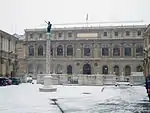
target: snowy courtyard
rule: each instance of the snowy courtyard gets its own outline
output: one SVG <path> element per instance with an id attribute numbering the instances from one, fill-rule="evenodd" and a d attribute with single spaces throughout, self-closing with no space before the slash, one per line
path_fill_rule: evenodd
<path id="1" fill-rule="evenodd" d="M 0 113 L 61 113 L 61 112 L 57 106 L 52 103 L 54 102 L 50 100 L 54 98 L 57 99 L 57 102 L 64 111 L 64 113 L 150 113 L 150 104 L 146 101 L 148 101 L 148 99 L 145 88 L 144 86 L 122 86 L 118 87 L 112 86 L 62 86 L 58 85 L 52 87 L 57 87 L 57 92 L 50 92 L 42 93 L 44 92 L 39 92 L 39 88 L 43 86 L 42 85 L 36 84 L 22 83 L 24 84 L 16 85 L 12 86 L 0 87 Z"/>

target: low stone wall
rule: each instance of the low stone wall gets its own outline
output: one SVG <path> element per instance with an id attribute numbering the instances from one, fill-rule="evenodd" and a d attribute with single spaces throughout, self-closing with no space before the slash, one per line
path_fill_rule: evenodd
<path id="1" fill-rule="evenodd" d="M 51 74 L 52 78 L 53 76 L 52 82 L 54 85 L 65 84 L 69 83 L 68 82 L 68 75 L 64 74 Z M 44 84 L 44 76 L 47 74 L 38 74 L 37 77 L 37 84 Z"/>
<path id="2" fill-rule="evenodd" d="M 78 80 L 78 84 L 81 85 L 103 85 L 103 76 L 99 75 L 83 75 L 79 76 Z"/>
<path id="3" fill-rule="evenodd" d="M 135 85 L 143 85 L 145 82 L 145 77 L 144 76 L 132 75 L 130 77 L 130 84 Z"/>
<path id="4" fill-rule="evenodd" d="M 129 80 L 130 80 L 130 84 L 135 85 L 143 85 L 145 82 L 145 78 L 143 74 L 143 72 L 132 72 Z"/>
<path id="5" fill-rule="evenodd" d="M 116 75 L 109 75 L 105 76 L 107 75 L 102 75 L 103 77 L 103 85 L 112 85 L 116 84 Z"/>
<path id="6" fill-rule="evenodd" d="M 116 78 L 119 76 L 113 75 L 105 75 L 101 74 L 91 75 L 84 75 L 80 74 L 76 75 L 58 74 L 51 74 L 52 78 L 53 77 L 52 81 L 54 85 L 69 84 L 87 85 L 115 85 L 117 81 Z M 132 76 L 127 76 L 127 77 L 129 80 L 130 84 L 135 85 L 137 85 L 144 84 L 145 80 L 144 76 L 140 75 L 130 75 Z M 42 84 L 44 83 L 44 79 L 43 79 L 45 75 L 46 74 L 38 74 L 37 77 L 37 82 L 38 84 Z"/>
<path id="7" fill-rule="evenodd" d="M 99 75 L 101 74 L 93 75 L 75 75 L 59 74 L 52 74 L 50 75 L 54 78 L 53 79 L 52 81 L 54 85 L 66 84 L 70 83 L 71 84 L 75 83 L 81 85 L 114 85 L 116 81 L 116 76 L 114 75 L 101 75 L 103 74 Z M 38 74 L 37 77 L 37 83 L 40 84 L 44 84 L 44 78 L 45 74 Z"/>

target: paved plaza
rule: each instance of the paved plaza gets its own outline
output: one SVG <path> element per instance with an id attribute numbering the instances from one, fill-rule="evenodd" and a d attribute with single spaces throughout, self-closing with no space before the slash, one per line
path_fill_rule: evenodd
<path id="1" fill-rule="evenodd" d="M 149 113 L 150 111 L 150 104 L 148 103 L 148 99 L 145 88 L 144 86 L 122 86 L 118 87 L 112 86 L 64 86 L 56 85 L 52 87 L 57 87 L 57 92 L 50 92 L 42 93 L 44 92 L 39 92 L 39 88 L 43 85 L 35 84 L 24 83 L 19 85 L 13 86 L 0 87 L 0 113 L 61 113 L 61 112 L 57 106 L 52 103 L 54 102 L 50 100 L 56 98 L 57 102 L 62 109 L 63 109 L 64 113 Z"/>

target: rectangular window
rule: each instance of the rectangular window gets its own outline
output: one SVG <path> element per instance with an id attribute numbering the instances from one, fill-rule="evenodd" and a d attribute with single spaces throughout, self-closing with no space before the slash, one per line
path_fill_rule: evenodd
<path id="1" fill-rule="evenodd" d="M 90 52 L 91 54 L 90 48 L 84 48 L 84 56 L 90 56 Z"/>
<path id="2" fill-rule="evenodd" d="M 138 31 L 137 35 L 140 36 L 141 36 L 141 31 Z"/>
<path id="3" fill-rule="evenodd" d="M 43 38 L 42 37 L 42 34 L 39 34 L 39 39 Z"/>
<path id="4" fill-rule="evenodd" d="M 59 33 L 58 36 L 60 39 L 62 37 L 62 33 Z"/>
<path id="5" fill-rule="evenodd" d="M 105 47 L 106 48 L 102 48 L 102 56 L 109 56 L 109 49 Z"/>
<path id="6" fill-rule="evenodd" d="M 130 36 L 130 31 L 126 31 L 126 36 Z"/>
<path id="7" fill-rule="evenodd" d="M 33 38 L 33 34 L 30 34 L 30 38 L 32 39 Z"/>
<path id="8" fill-rule="evenodd" d="M 124 55 L 127 56 L 131 56 L 131 48 L 129 47 L 125 47 L 124 50 Z"/>
<path id="9" fill-rule="evenodd" d="M 118 32 L 115 32 L 115 36 L 118 36 Z"/>
<path id="10" fill-rule="evenodd" d="M 68 36 L 69 38 L 72 37 L 72 33 L 68 33 Z"/>
<path id="11" fill-rule="evenodd" d="M 104 32 L 104 36 L 107 36 L 107 32 Z"/>
<path id="12" fill-rule="evenodd" d="M 113 48 L 113 56 L 120 56 L 120 48 Z"/>

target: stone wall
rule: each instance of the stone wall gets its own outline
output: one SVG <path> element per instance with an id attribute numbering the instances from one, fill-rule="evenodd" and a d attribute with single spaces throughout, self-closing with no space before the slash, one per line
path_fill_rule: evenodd
<path id="1" fill-rule="evenodd" d="M 86 85 L 91 85 L 89 86 L 95 85 L 93 86 L 97 85 L 99 86 L 102 85 L 115 85 L 117 81 L 116 80 L 116 75 L 106 75 L 102 74 L 90 75 L 75 75 L 59 74 L 51 74 L 51 75 L 53 78 L 52 83 L 53 81 L 53 85 L 64 85 L 71 84 Z M 140 75 L 132 75 L 128 77 L 129 79 L 129 83 L 133 85 L 139 85 L 144 84 L 145 81 L 144 76 Z M 45 74 L 38 74 L 37 77 L 37 83 L 39 84 L 43 84 L 44 82 L 43 77 L 44 79 Z"/>

